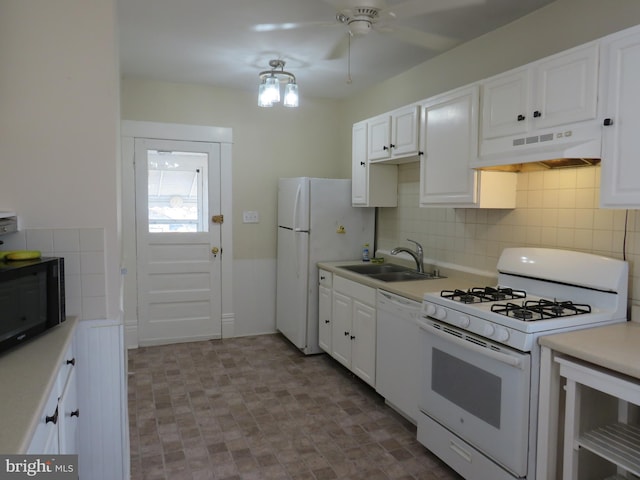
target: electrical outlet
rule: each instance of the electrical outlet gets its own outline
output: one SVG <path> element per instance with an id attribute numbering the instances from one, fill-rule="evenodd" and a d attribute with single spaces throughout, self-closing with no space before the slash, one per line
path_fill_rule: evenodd
<path id="1" fill-rule="evenodd" d="M 243 223 L 259 223 L 259 213 L 256 211 L 243 211 Z"/>

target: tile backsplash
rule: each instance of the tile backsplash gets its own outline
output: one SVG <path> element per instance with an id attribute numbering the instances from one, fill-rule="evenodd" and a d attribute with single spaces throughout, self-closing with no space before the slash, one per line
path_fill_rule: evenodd
<path id="1" fill-rule="evenodd" d="M 421 242 L 425 251 L 425 258 L 431 262 L 461 266 L 477 271 L 495 274 L 497 261 L 504 247 L 529 246 L 577 250 L 629 261 L 630 273 L 629 293 L 634 303 L 640 303 L 640 265 L 637 261 L 640 254 L 640 222 L 637 210 L 599 209 L 600 167 L 583 167 L 518 173 L 516 209 L 510 210 L 498 210 L 459 208 L 419 208 L 419 163 L 399 165 L 398 208 L 378 208 L 378 249 L 389 250 L 399 245 L 409 245 L 406 239 L 411 238 Z"/>
<path id="2" fill-rule="evenodd" d="M 71 228 L 55 229 L 39 228 L 37 229 L 26 229 L 13 234 L 5 235 L 1 238 L 4 242 L 2 248 L 6 250 L 21 249 L 40 250 L 43 256 L 63 257 L 65 261 L 66 315 L 76 315 L 81 319 L 97 319 L 106 318 L 105 242 L 103 228 Z"/>

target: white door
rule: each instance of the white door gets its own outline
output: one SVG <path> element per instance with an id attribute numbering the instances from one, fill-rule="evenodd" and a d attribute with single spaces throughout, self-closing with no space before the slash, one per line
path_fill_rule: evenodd
<path id="1" fill-rule="evenodd" d="M 220 145 L 215 143 L 143 139 L 135 139 L 136 202 L 139 341 L 141 345 L 157 344 L 217 338 L 221 337 L 221 224 L 212 221 L 220 212 Z"/>

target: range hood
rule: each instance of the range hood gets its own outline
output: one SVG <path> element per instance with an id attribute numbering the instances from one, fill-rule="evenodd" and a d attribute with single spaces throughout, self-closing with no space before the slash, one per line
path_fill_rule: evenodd
<path id="1" fill-rule="evenodd" d="M 584 122 L 531 132 L 525 134 L 482 140 L 480 144 L 480 154 L 478 159 L 474 164 L 474 168 L 485 169 L 503 169 L 513 171 L 518 171 L 523 169 L 550 168 L 560 168 L 584 166 L 591 166 L 600 163 L 602 138 L 602 126 L 597 120 Z"/>

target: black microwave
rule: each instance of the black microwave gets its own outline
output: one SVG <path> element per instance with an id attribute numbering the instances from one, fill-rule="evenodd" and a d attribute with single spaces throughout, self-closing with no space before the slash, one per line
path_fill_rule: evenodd
<path id="1" fill-rule="evenodd" d="M 0 351 L 4 351 L 37 335 L 61 323 L 66 320 L 65 305 L 64 258 L 43 258 L 33 260 L 11 261 L 0 261 Z"/>

